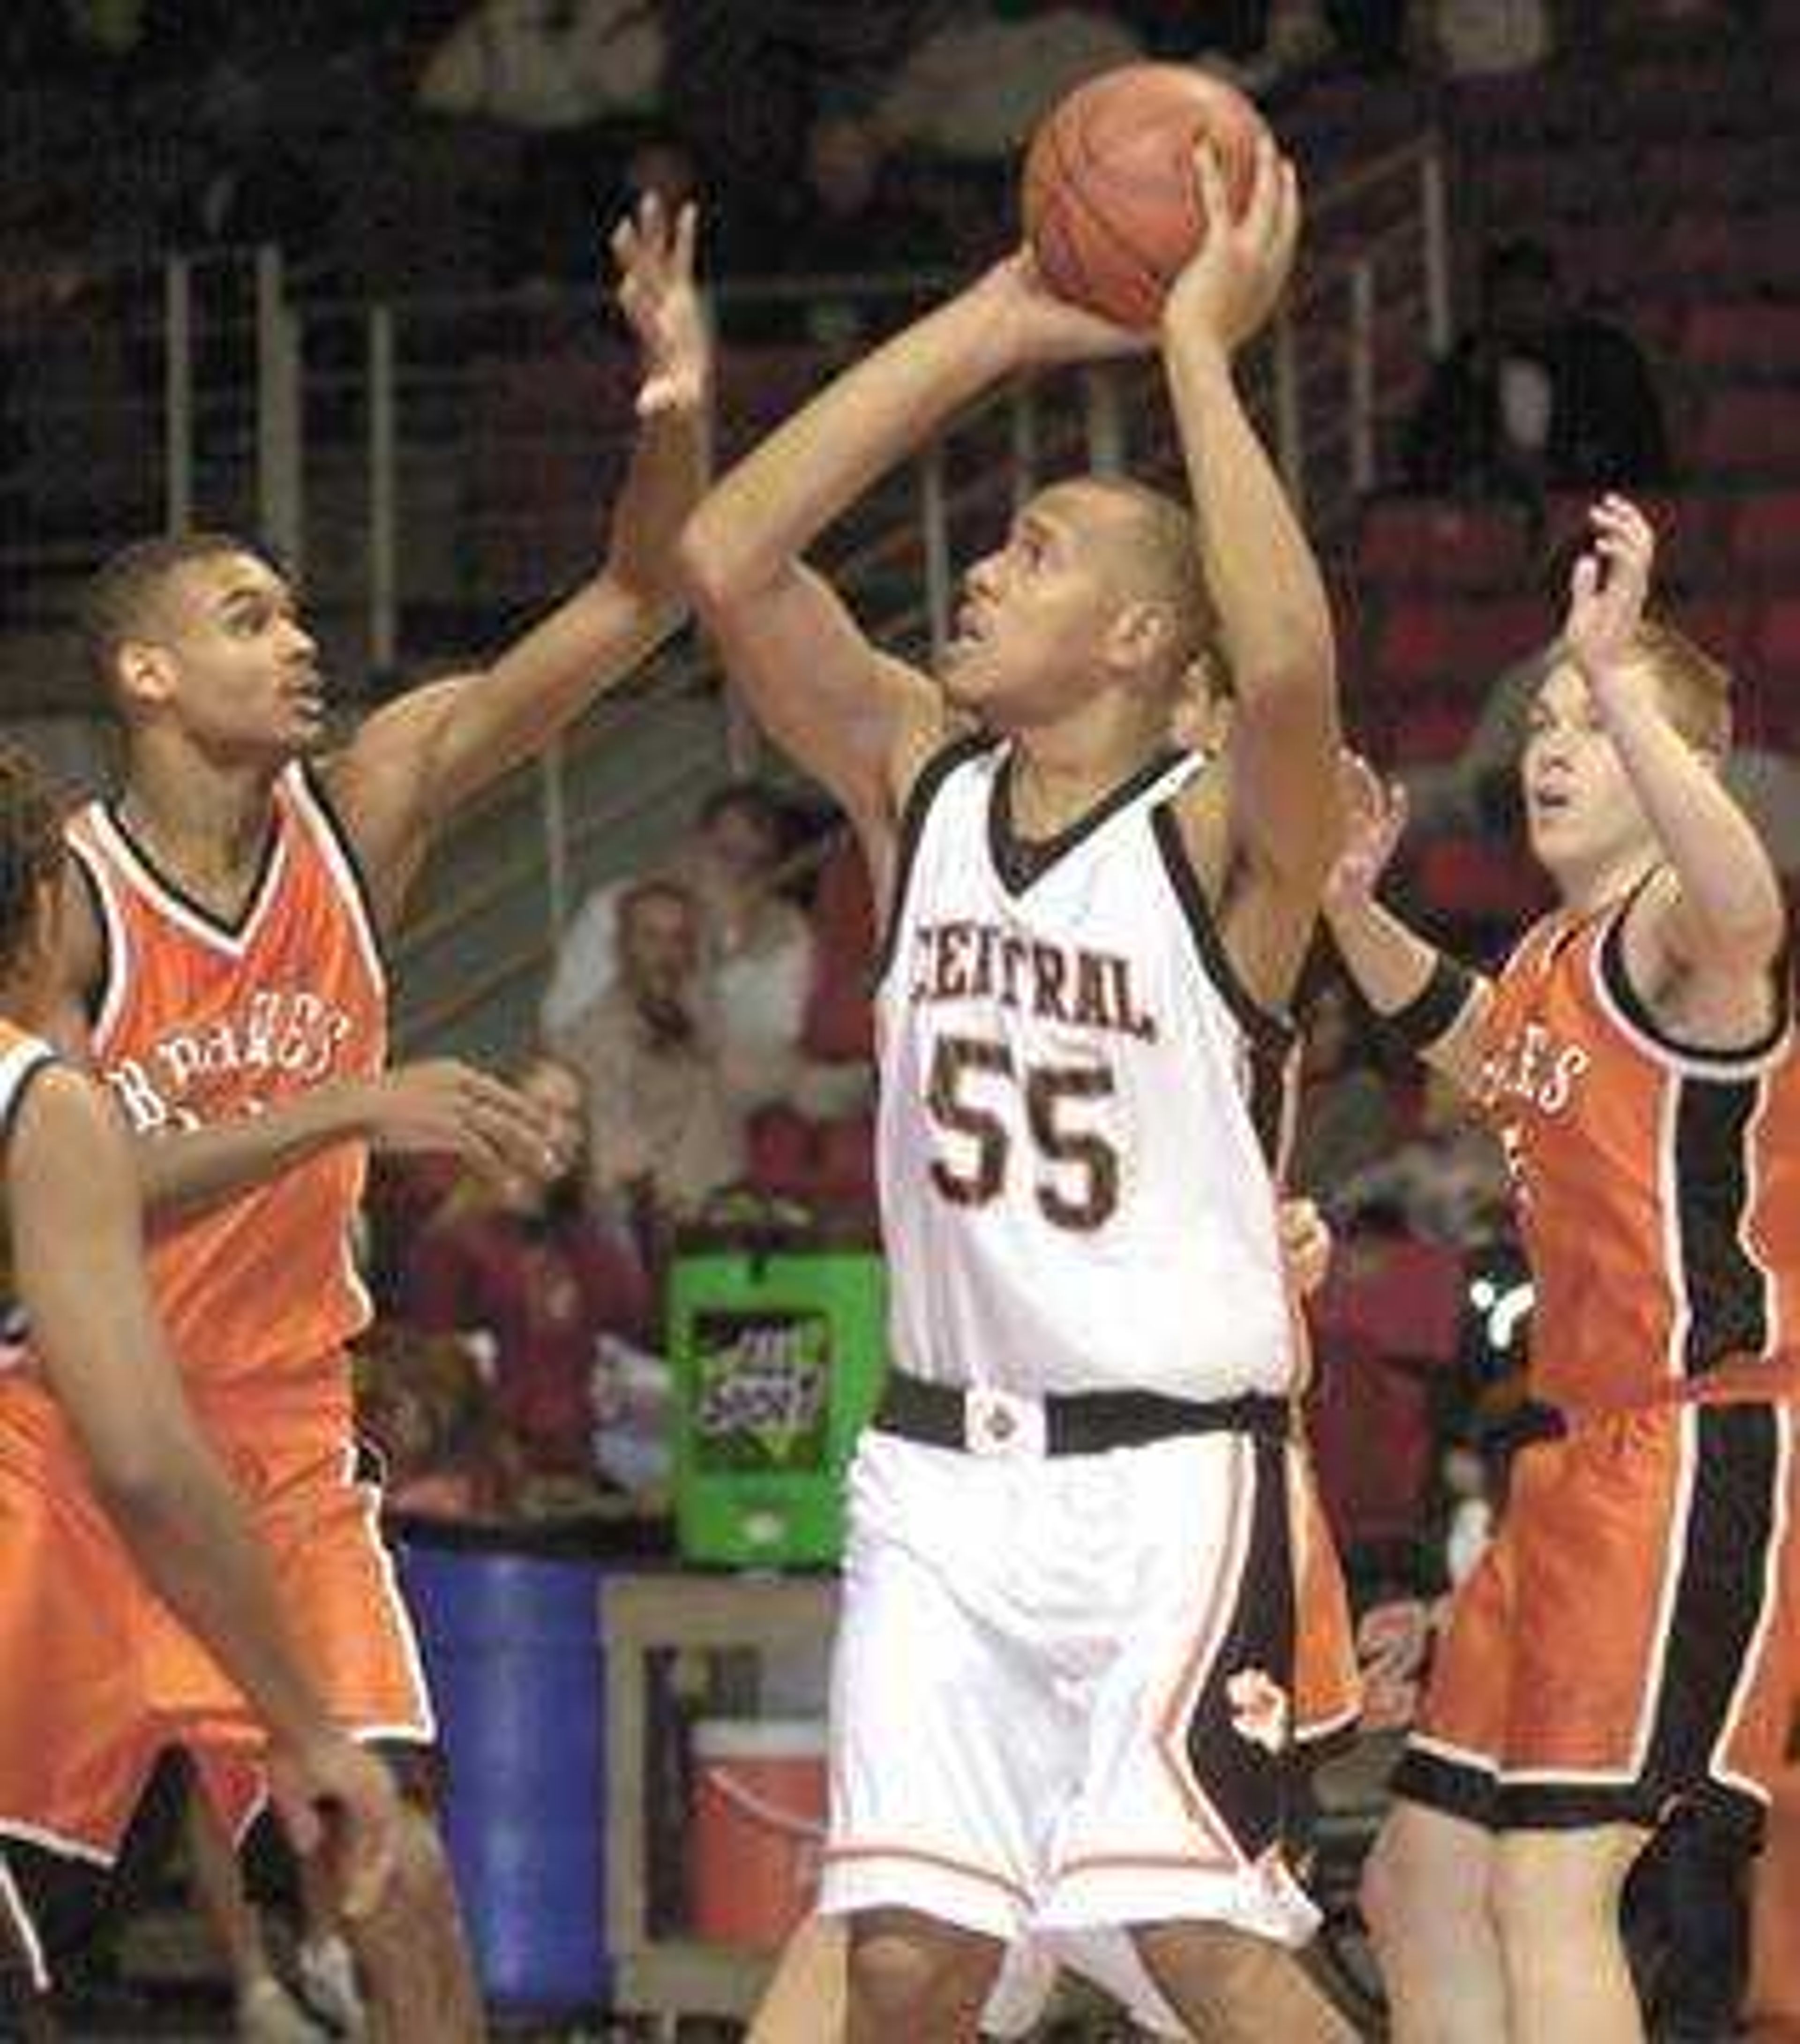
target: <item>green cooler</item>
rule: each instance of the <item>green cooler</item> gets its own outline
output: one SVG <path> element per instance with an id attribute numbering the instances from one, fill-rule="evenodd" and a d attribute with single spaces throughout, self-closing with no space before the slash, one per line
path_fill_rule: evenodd
<path id="1" fill-rule="evenodd" d="M 676 1536 L 684 1559 L 739 1566 L 811 1566 L 835 1562 L 841 1552 L 844 1525 L 842 1477 L 858 1432 L 875 1406 L 885 1364 L 886 1281 L 879 1253 L 865 1241 L 845 1245 L 796 1236 L 693 1231 L 680 1237 L 668 1284 L 669 1352 L 675 1373 Z"/>

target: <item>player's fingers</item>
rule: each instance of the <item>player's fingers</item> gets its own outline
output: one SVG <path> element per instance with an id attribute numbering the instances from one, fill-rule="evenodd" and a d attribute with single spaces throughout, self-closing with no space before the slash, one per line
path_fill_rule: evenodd
<path id="1" fill-rule="evenodd" d="M 640 200 L 638 210 L 639 230 L 641 239 L 655 256 L 660 258 L 665 253 L 667 243 L 667 225 L 665 209 L 660 195 L 653 190 L 646 193 Z"/>
<path id="2" fill-rule="evenodd" d="M 1276 264 L 1284 271 L 1290 262 L 1299 238 L 1300 214 L 1297 175 L 1291 162 L 1284 157 L 1279 159 L 1277 177 L 1277 191 L 1271 229 L 1271 251 Z"/>
<path id="3" fill-rule="evenodd" d="M 694 273 L 699 209 L 694 202 L 688 201 L 682 205 L 677 217 L 674 242 L 673 262 L 676 273 L 684 279 L 691 279 Z"/>
<path id="4" fill-rule="evenodd" d="M 1202 137 L 1195 145 L 1194 159 L 1203 216 L 1209 226 L 1229 221 L 1230 216 L 1223 171 L 1216 148 L 1208 138 Z"/>
<path id="5" fill-rule="evenodd" d="M 1249 198 L 1243 221 L 1244 230 L 1255 247 L 1266 248 L 1271 247 L 1281 189 L 1279 158 L 1272 137 L 1265 132 L 1259 136 L 1256 145 L 1253 172 Z"/>
<path id="6" fill-rule="evenodd" d="M 1571 597 L 1577 604 L 1583 604 L 1591 601 L 1598 589 L 1600 579 L 1600 562 L 1592 552 L 1585 552 L 1577 559 L 1571 575 Z"/>

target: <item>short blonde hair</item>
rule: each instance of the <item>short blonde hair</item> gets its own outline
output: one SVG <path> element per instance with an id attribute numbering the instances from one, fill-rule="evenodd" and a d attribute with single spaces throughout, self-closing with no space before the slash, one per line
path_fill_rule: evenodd
<path id="1" fill-rule="evenodd" d="M 1729 751 L 1732 740 L 1731 673 L 1725 666 L 1702 649 L 1684 632 L 1666 620 L 1646 617 L 1640 624 L 1636 645 L 1657 679 L 1671 722 L 1696 748 L 1721 757 Z"/>

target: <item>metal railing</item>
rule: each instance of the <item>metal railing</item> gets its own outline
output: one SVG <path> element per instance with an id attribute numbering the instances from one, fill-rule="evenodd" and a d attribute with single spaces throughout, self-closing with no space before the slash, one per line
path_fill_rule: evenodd
<path id="1" fill-rule="evenodd" d="M 0 606 L 53 624 L 73 578 L 134 530 L 202 522 L 251 525 L 306 578 L 333 671 L 386 676 L 502 613 L 538 605 L 589 568 L 602 544 L 598 518 L 627 454 L 633 356 L 593 293 L 419 298 L 398 304 L 346 304 L 302 296 L 273 249 L 171 259 L 125 292 L 121 317 L 79 336 L 114 373 L 67 378 L 66 413 L 46 396 L 34 424 L 64 455 L 50 468 L 51 490 L 106 517 L 43 520 L 36 534 L 0 533 Z M 1301 273 L 1271 332 L 1248 364 L 1246 390 L 1314 535 L 1329 544 L 1382 471 L 1384 440 L 1450 330 L 1443 160 L 1429 138 L 1371 161 L 1310 202 Z M 741 754 L 706 662 L 686 651 L 656 663 L 652 685 L 621 691 L 525 777 L 494 791 L 459 824 L 486 847 L 479 867 L 432 884 L 401 946 L 400 975 L 485 917 L 504 922 L 508 939 L 403 1012 L 402 1034 L 417 1042 L 448 1032 L 540 970 L 583 882 L 605 869 L 604 844 L 690 809 L 694 763 Z M 927 655 L 948 631 L 958 561 L 988 544 L 1039 478 L 1074 461 L 1167 478 L 1180 462 L 1154 363 L 1087 371 L 998 392 L 872 497 L 834 537 L 830 571 L 876 634 Z M 951 280 L 914 275 L 737 283 L 719 291 L 722 451 L 726 459 L 794 405 L 833 365 L 830 351 L 806 338 L 806 310 L 826 300 L 874 331 L 897 322 Z M 608 756 L 645 747 L 675 700 L 709 736 L 608 792 Z M 132 448 L 131 482 L 88 505 L 89 477 L 68 457 L 87 432 L 94 445 Z"/>

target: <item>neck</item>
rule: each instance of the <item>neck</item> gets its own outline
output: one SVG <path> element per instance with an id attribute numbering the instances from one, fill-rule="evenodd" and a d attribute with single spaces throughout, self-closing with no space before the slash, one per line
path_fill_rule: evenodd
<path id="1" fill-rule="evenodd" d="M 220 879 L 240 875 L 259 863 L 267 833 L 276 770 L 266 766 L 222 767 L 187 747 L 176 751 L 148 743 L 134 750 L 118 809 L 128 827 L 170 870 L 190 878 Z"/>
<path id="2" fill-rule="evenodd" d="M 1167 742 L 1166 726 L 1161 720 L 1119 720 L 1098 733 L 1089 724 L 1034 729 L 1016 736 L 1013 755 L 1012 804 L 1013 824 L 1027 836 L 1045 836 L 1075 820 L 1138 770 Z"/>
<path id="3" fill-rule="evenodd" d="M 1590 913 L 1621 898 L 1641 882 L 1658 862 L 1655 849 L 1639 846 L 1595 861 L 1590 866 L 1558 872 L 1554 876 L 1559 896 L 1564 906 L 1581 914 Z"/>

